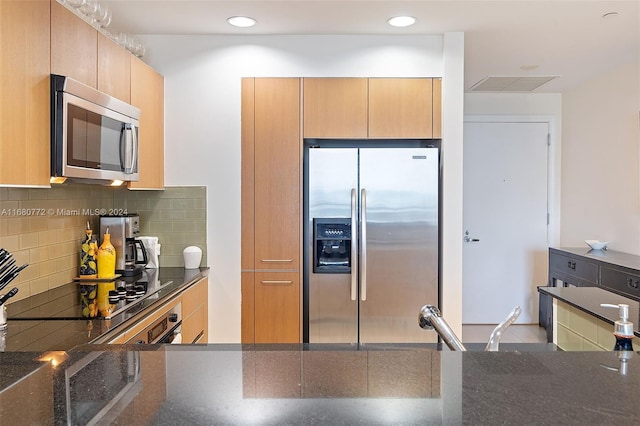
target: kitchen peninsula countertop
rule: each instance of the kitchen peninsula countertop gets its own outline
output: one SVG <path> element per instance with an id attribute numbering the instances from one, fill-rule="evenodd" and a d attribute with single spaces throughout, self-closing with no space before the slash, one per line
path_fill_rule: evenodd
<path id="1" fill-rule="evenodd" d="M 540 293 L 545 294 L 562 301 L 583 311 L 602 320 L 612 324 L 612 331 L 614 322 L 619 319 L 619 310 L 600 306 L 601 303 L 610 304 L 625 304 L 629 305 L 629 320 L 633 323 L 635 336 L 640 337 L 640 302 L 625 297 L 598 287 L 537 287 Z"/>
<path id="2" fill-rule="evenodd" d="M 640 353 L 630 353 L 625 376 L 618 372 L 621 362 L 616 352 L 510 352 L 459 352 L 437 351 L 427 347 L 385 346 L 358 350 L 329 345 L 313 348 L 287 345 L 257 346 L 223 345 L 172 345 L 148 346 L 141 352 L 134 346 L 87 345 L 71 350 L 69 359 L 56 367 L 44 362 L 40 387 L 31 388 L 30 399 L 45 400 L 49 392 L 55 404 L 25 404 L 19 389 L 11 388 L 0 394 L 0 415 L 4 419 L 27 419 L 44 423 L 65 423 L 64 408 L 68 395 L 83 395 L 79 389 L 65 389 L 64 378 L 83 358 L 101 353 L 116 353 L 124 364 L 138 358 L 141 373 L 135 397 L 113 421 L 119 423 L 143 422 L 158 425 L 327 424 L 490 424 L 639 424 L 640 416 L 636 402 L 640 387 Z M 93 388 L 84 390 L 91 400 L 100 400 L 113 371 L 123 365 L 85 364 L 76 374 L 76 382 L 82 383 L 81 375 L 90 378 Z M 154 399 L 144 394 L 158 390 Z"/>

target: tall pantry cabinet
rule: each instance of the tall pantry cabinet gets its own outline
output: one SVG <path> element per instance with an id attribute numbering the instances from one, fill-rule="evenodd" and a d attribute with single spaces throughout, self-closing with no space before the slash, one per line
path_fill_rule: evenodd
<path id="1" fill-rule="evenodd" d="M 242 82 L 242 253 L 242 343 L 300 343 L 301 276 L 300 272 L 301 232 L 301 140 L 300 119 L 301 99 L 300 78 L 245 78 Z"/>

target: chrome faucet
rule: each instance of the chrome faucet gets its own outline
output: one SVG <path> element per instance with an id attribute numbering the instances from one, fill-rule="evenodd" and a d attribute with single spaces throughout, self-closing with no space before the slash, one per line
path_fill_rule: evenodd
<path id="1" fill-rule="evenodd" d="M 428 330 L 435 330 L 451 350 L 456 351 L 465 351 L 467 350 L 442 316 L 438 308 L 432 305 L 426 305 L 421 308 L 419 315 L 419 324 L 421 328 Z"/>
<path id="2" fill-rule="evenodd" d="M 466 348 L 447 323 L 442 316 L 438 308 L 432 305 L 424 305 L 421 309 L 419 315 L 419 324 L 421 328 L 428 330 L 435 330 L 451 350 L 456 351 L 466 351 Z M 502 322 L 492 331 L 489 341 L 484 351 L 498 351 L 499 346 L 499 342 L 506 328 L 514 322 L 521 313 L 521 308 L 517 305 L 506 319 Z"/>

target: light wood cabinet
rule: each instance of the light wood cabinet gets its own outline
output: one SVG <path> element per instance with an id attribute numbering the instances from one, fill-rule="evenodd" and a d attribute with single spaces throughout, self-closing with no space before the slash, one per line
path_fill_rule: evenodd
<path id="1" fill-rule="evenodd" d="M 51 73 L 67 76 L 97 89 L 97 75 L 98 53 L 97 45 L 98 31 L 55 0 L 51 0 Z"/>
<path id="2" fill-rule="evenodd" d="M 243 343 L 250 344 L 255 342 L 255 272 L 243 272 L 241 274 L 241 342 Z"/>
<path id="3" fill-rule="evenodd" d="M 0 2 L 0 49 L 2 56 L 0 66 L 0 185 L 22 185 L 49 186 L 50 168 L 50 38 L 49 26 L 50 18 L 50 6 L 48 1 L 4 1 Z"/>
<path id="4" fill-rule="evenodd" d="M 429 139 L 433 137 L 433 113 L 432 100 L 433 86 L 432 79 L 428 78 L 370 78 L 369 83 L 369 139 L 376 139 L 402 138 L 415 139 L 424 138 Z"/>
<path id="5" fill-rule="evenodd" d="M 433 118 L 433 133 L 432 137 L 435 139 L 442 139 L 442 78 L 433 78 L 433 87 L 432 100 L 433 110 L 432 114 Z"/>
<path id="6" fill-rule="evenodd" d="M 301 186 L 300 78 L 247 78 L 242 81 L 242 302 L 242 343 L 300 342 L 300 314 Z M 273 271 L 274 277 L 266 276 L 259 271 Z"/>
<path id="7" fill-rule="evenodd" d="M 182 299 L 182 342 L 186 344 L 193 343 L 208 343 L 208 278 L 204 278 L 184 292 Z"/>
<path id="8" fill-rule="evenodd" d="M 366 139 L 368 135 L 368 79 L 364 78 L 303 78 L 304 103 L 303 116 L 304 138 L 333 138 Z"/>
<path id="9" fill-rule="evenodd" d="M 296 272 L 256 272 L 255 277 L 255 343 L 298 343 L 300 339 L 300 275 Z"/>
<path id="10" fill-rule="evenodd" d="M 131 94 L 131 59 L 132 55 L 126 50 L 104 35 L 99 33 L 97 41 L 97 57 L 98 61 L 97 70 L 97 89 L 121 100 L 130 104 Z"/>
<path id="11" fill-rule="evenodd" d="M 139 180 L 135 182 L 129 182 L 128 189 L 164 189 L 164 78 L 145 63 L 137 58 L 131 57 L 131 104 L 137 107 L 141 110 L 139 133 Z"/>
<path id="12" fill-rule="evenodd" d="M 255 159 L 254 163 L 255 209 L 255 269 L 284 269 L 295 270 L 299 269 L 300 245 L 301 174 L 300 101 L 300 82 L 298 78 L 264 79 L 255 79 L 254 145 Z"/>
<path id="13" fill-rule="evenodd" d="M 304 99 L 303 120 L 304 138 L 385 139 L 424 139 L 441 138 L 442 120 L 441 97 L 441 78 L 305 78 L 303 88 Z"/>

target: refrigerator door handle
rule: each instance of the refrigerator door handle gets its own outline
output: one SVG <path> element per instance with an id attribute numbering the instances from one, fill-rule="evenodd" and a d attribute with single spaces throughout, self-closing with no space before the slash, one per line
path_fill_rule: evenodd
<path id="1" fill-rule="evenodd" d="M 363 187 L 361 190 L 361 199 L 360 222 L 360 256 L 361 264 L 360 262 L 361 292 L 361 300 L 366 302 L 367 278 L 366 274 L 367 254 L 367 245 L 366 238 L 367 240 L 366 225 L 366 212 L 367 208 L 366 203 L 366 191 Z"/>
<path id="2" fill-rule="evenodd" d="M 351 189 L 351 228 L 352 232 L 351 241 L 351 255 L 350 259 L 351 269 L 351 301 L 357 301 L 357 291 L 358 265 L 357 260 L 358 248 L 357 244 L 358 240 L 357 236 L 358 234 L 357 200 L 357 190 L 354 188 Z"/>

